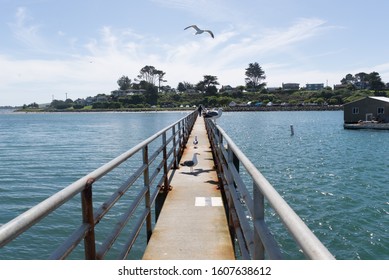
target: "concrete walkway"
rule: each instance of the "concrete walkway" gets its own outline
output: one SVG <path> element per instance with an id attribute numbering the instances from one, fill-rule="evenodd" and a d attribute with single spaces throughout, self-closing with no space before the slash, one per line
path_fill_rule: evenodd
<path id="1" fill-rule="evenodd" d="M 214 164 L 209 141 L 207 135 L 203 117 L 198 117 L 181 160 L 181 162 L 192 159 L 194 153 L 198 151 L 198 164 L 191 173 L 189 167 L 183 166 L 176 170 L 171 185 L 173 189 L 169 192 L 150 240 L 143 257 L 146 260 L 181 260 L 234 259 L 234 253 L 220 192 L 217 188 L 218 184 L 217 174 L 214 168 Z M 192 142 L 197 135 L 198 143 L 196 147 Z"/>

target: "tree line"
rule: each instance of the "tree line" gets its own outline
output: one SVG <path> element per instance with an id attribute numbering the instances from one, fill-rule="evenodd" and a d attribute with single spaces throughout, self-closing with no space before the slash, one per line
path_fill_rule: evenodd
<path id="1" fill-rule="evenodd" d="M 185 81 L 179 82 L 175 89 L 166 84 L 165 72 L 149 65 L 144 66 L 133 80 L 124 75 L 117 80 L 118 88 L 109 95 L 105 94 L 98 94 L 87 102 L 83 99 L 71 100 L 52 100 L 50 108 L 63 110 L 72 108 L 77 109 L 117 109 L 136 108 L 159 107 L 164 108 L 185 106 L 189 107 L 201 105 L 208 106 L 227 106 L 233 102 L 241 105 L 252 106 L 271 103 L 288 105 L 311 104 L 340 105 L 368 95 L 388 96 L 387 87 L 377 72 L 348 74 L 340 80 L 340 84 L 333 89 L 329 87 L 325 87 L 319 90 L 307 90 L 303 88 L 296 90 L 285 90 L 281 88 L 270 91 L 266 87 L 265 81 L 266 77 L 265 72 L 258 62 L 252 62 L 245 69 L 245 84 L 234 88 L 223 85 L 220 89 L 216 88 L 219 84 L 217 76 L 211 75 L 204 75 L 202 80 L 194 84 Z M 33 103 L 23 108 L 37 108 L 37 104 Z"/>

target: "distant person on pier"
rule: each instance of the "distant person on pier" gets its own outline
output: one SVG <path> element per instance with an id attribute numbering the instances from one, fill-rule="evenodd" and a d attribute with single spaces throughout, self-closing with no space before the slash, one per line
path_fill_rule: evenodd
<path id="1" fill-rule="evenodd" d="M 202 116 L 202 109 L 203 111 L 201 103 L 198 108 L 198 112 L 200 117 Z"/>

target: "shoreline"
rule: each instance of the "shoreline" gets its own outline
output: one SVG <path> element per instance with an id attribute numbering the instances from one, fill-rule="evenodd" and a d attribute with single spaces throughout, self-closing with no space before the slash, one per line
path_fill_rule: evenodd
<path id="1" fill-rule="evenodd" d="M 274 106 L 248 107 L 234 107 L 232 108 L 230 107 L 224 111 L 228 111 L 241 112 L 247 111 L 249 112 L 252 111 L 254 112 L 259 111 L 265 111 L 263 112 L 270 111 L 338 111 L 343 110 L 343 106 L 313 106 L 315 105 L 309 106 L 276 106 L 272 105 Z"/>
<path id="2" fill-rule="evenodd" d="M 16 113 L 79 113 L 114 112 L 122 113 L 131 112 L 191 112 L 198 109 L 193 107 L 191 108 L 141 108 L 133 109 L 135 108 L 112 109 L 87 109 L 83 110 L 81 109 L 61 110 L 49 109 L 51 110 L 43 109 L 26 109 L 28 110 L 18 109 L 11 112 Z M 222 107 L 224 112 L 262 112 L 285 111 L 342 111 L 344 106 L 265 106 L 262 107 Z"/>

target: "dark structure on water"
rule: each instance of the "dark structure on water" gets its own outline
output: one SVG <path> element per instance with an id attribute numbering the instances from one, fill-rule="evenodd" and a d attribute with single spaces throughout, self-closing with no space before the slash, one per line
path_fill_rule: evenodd
<path id="1" fill-rule="evenodd" d="M 379 123 L 389 123 L 389 97 L 384 97 L 370 96 L 345 104 L 344 107 L 344 124 L 354 124 L 360 122 L 370 122 L 375 121 Z"/>

